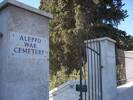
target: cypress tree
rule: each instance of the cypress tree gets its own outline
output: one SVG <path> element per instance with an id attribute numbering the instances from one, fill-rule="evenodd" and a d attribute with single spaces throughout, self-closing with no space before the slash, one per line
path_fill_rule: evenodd
<path id="1" fill-rule="evenodd" d="M 125 32 L 118 29 L 117 28 L 117 27 L 120 23 L 122 21 L 127 17 L 127 11 L 122 9 L 124 5 L 121 0 L 41 0 L 41 2 L 40 9 L 52 13 L 54 17 L 50 24 L 50 68 L 52 72 L 52 73 L 56 74 L 56 71 L 60 69 L 63 65 L 64 68 L 65 66 L 66 72 L 70 73 L 74 69 L 78 69 L 79 63 L 79 58 L 77 46 L 77 33 L 81 33 L 81 37 L 84 42 L 85 39 L 103 37 L 108 36 L 116 40 L 119 48 L 127 48 L 126 44 L 128 39 L 132 40 L 132 38 L 128 36 Z M 131 43 L 128 44 L 131 45 Z"/>
<path id="2" fill-rule="evenodd" d="M 66 71 L 67 74 L 71 73 L 74 69 L 78 69 L 79 64 L 77 48 L 77 42 L 75 28 L 75 21 L 74 16 L 75 12 L 73 8 L 74 8 L 74 5 L 73 0 L 42 0 L 41 3 L 40 9 L 47 11 L 52 13 L 54 17 L 50 24 L 50 65 L 52 73 L 56 74 L 57 71 L 61 69 L 62 66 L 65 67 Z"/>

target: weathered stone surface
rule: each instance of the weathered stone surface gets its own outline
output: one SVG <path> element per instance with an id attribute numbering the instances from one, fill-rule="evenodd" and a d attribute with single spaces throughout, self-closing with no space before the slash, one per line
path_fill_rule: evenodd
<path id="1" fill-rule="evenodd" d="M 126 51 L 124 52 L 125 54 L 125 62 L 126 76 L 126 81 L 128 82 L 132 82 L 133 80 L 133 51 Z"/>
<path id="2" fill-rule="evenodd" d="M 37 10 L 15 1 L 11 2 L 5 2 L 1 4 L 0 9 L 0 33 L 3 33 L 3 37 L 0 37 L 0 100 L 48 100 L 48 77 L 49 67 L 48 54 L 45 58 L 47 59 L 41 58 L 37 58 L 15 57 L 10 56 L 10 48 L 12 45 L 10 41 L 10 34 L 11 32 L 15 32 L 19 34 L 25 34 L 40 37 L 45 38 L 49 40 L 48 27 L 49 19 L 51 18 L 48 13 L 48 15 L 43 14 Z M 47 52 L 49 47 L 47 48 Z M 49 41 L 48 42 L 47 44 L 49 44 Z M 33 9 L 32 11 L 30 10 Z"/>
<path id="3" fill-rule="evenodd" d="M 116 67 L 115 50 L 115 45 L 116 41 L 107 37 L 104 38 L 100 38 L 92 40 L 88 40 L 88 48 L 89 47 L 90 47 L 90 43 L 93 48 L 92 49 L 96 48 L 95 46 L 96 40 L 98 43 L 98 41 L 100 42 L 101 54 L 101 68 L 102 66 L 101 73 L 101 79 L 103 79 L 99 81 L 102 81 L 102 94 L 103 100 L 117 100 L 117 94 L 116 96 L 117 91 L 116 86 L 117 88 L 116 79 Z M 91 74 L 89 73 L 93 73 L 92 72 L 91 68 L 96 68 L 94 67 L 98 64 L 97 60 L 94 60 L 94 56 L 96 55 L 93 51 L 92 54 L 90 49 L 87 52 L 88 58 L 88 62 L 89 76 L 88 74 L 89 79 L 91 79 L 88 82 L 89 85 L 89 82 L 90 81 L 92 81 L 91 77 L 96 75 L 95 73 Z M 91 89 L 91 93 L 95 93 L 95 90 Z M 95 81 L 93 83 L 95 86 Z M 85 41 L 86 42 L 87 44 L 87 41 Z M 92 96 L 91 98 L 93 98 Z M 92 83 L 91 84 L 92 86 Z"/>

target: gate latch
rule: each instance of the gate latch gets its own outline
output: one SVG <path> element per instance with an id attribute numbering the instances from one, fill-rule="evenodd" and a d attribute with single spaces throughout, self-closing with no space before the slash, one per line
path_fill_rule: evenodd
<path id="1" fill-rule="evenodd" d="M 82 85 L 82 87 L 78 84 L 76 84 L 76 91 L 81 91 L 82 88 L 82 92 L 87 92 L 87 85 Z"/>

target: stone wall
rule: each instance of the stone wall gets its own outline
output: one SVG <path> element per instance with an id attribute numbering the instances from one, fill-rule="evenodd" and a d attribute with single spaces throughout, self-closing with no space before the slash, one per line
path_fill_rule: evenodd
<path id="1" fill-rule="evenodd" d="M 49 47 L 49 32 L 48 27 L 49 19 L 51 19 L 51 17 L 44 13 L 44 16 L 40 11 L 36 9 L 19 2 L 10 0 L 7 0 L 0 4 L 0 31 L 3 35 L 4 36 L 0 38 L 0 100 L 48 100 L 48 90 L 49 92 L 48 85 L 49 64 L 49 57 L 48 53 Z M 19 47 L 24 47 L 23 43 L 20 45 L 21 41 L 17 38 L 12 38 L 11 39 L 12 35 L 11 33 L 16 33 L 13 35 L 17 36 L 24 35 L 22 36 L 33 37 L 37 37 L 42 39 L 42 42 L 45 38 L 47 42 L 47 46 L 45 49 L 47 56 L 42 58 L 37 55 L 31 56 L 33 55 L 29 53 L 27 54 L 22 54 L 15 53 L 15 54 L 11 51 L 14 46 Z M 28 43 L 32 43 L 29 40 Z M 30 48 L 32 47 L 28 47 L 26 48 Z"/>

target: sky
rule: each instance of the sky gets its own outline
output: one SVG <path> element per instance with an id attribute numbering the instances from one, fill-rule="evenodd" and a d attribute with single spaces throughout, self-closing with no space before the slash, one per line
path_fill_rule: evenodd
<path id="1" fill-rule="evenodd" d="M 129 17 L 127 18 L 123 21 L 121 23 L 118 27 L 120 29 L 127 32 L 129 34 L 133 36 L 133 0 L 124 0 L 122 1 L 126 4 L 125 5 L 123 8 L 127 10 L 128 12 Z M 40 0 L 16 0 L 22 2 L 33 7 L 38 8 L 40 4 Z M 0 0 L 0 2 L 2 1 L 4 0 Z"/>
<path id="2" fill-rule="evenodd" d="M 121 23 L 118 27 L 119 28 L 122 30 L 126 31 L 127 33 L 133 36 L 133 0 L 123 0 L 125 4 L 125 6 L 123 8 L 127 10 L 128 12 L 129 17 L 128 17 L 123 21 Z"/>
<path id="3" fill-rule="evenodd" d="M 16 0 L 22 2 L 33 7 L 38 8 L 40 4 L 40 0 Z M 0 0 L 0 2 L 4 1 L 5 0 Z"/>

